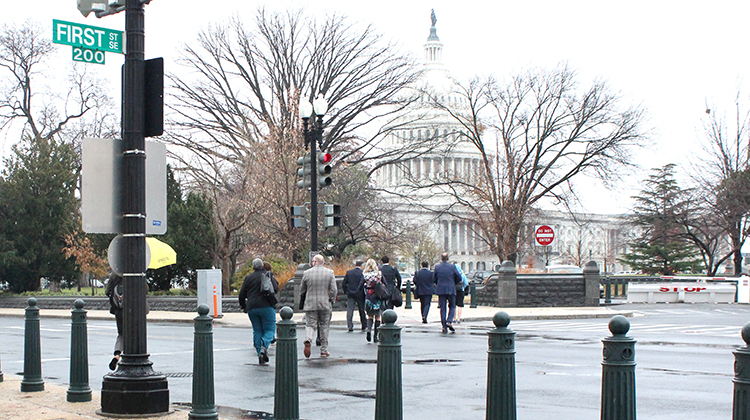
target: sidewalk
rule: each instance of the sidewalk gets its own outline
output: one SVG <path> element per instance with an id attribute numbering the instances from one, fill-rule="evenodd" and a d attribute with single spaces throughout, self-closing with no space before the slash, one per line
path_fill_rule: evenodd
<path id="1" fill-rule="evenodd" d="M 20 392 L 21 377 L 5 371 L 4 382 L 0 382 L 0 420 L 63 420 L 102 419 L 106 418 L 95 413 L 100 407 L 100 392 L 92 389 L 92 401 L 85 403 L 70 403 L 66 401 L 67 387 L 46 382 L 44 391 L 25 393 Z M 550 308 L 502 308 L 483 307 L 471 308 L 467 305 L 463 310 L 463 322 L 482 321 L 491 322 L 493 316 L 501 310 L 511 314 L 511 329 L 513 320 L 545 319 L 608 318 L 617 315 L 632 316 L 634 311 L 614 309 L 610 307 Z M 183 312 L 151 311 L 148 315 L 148 322 L 192 322 L 198 313 Z M 397 324 L 407 328 L 421 326 L 421 316 L 418 302 L 412 309 L 395 308 L 399 316 Z M 232 327 L 250 328 L 249 320 L 244 313 L 225 313 L 222 317 L 215 320 L 215 324 Z M 173 412 L 167 415 L 152 418 L 167 420 L 188 420 L 189 408 L 172 406 Z M 40 310 L 40 317 L 45 318 L 70 318 L 71 314 L 69 310 Z M 112 320 L 115 318 L 107 311 L 88 311 L 88 320 Z M 25 311 L 21 309 L 0 308 L 0 317 L 23 317 Z M 432 306 L 428 320 L 430 327 L 439 328 L 439 311 L 436 304 Z M 332 323 L 339 326 L 346 324 L 346 312 L 337 311 L 333 313 Z M 225 413 L 218 407 L 221 419 L 233 420 L 241 417 Z M 303 313 L 295 313 L 294 320 L 301 324 Z"/>
<path id="2" fill-rule="evenodd" d="M 468 304 L 463 309 L 462 318 L 464 322 L 491 321 L 494 315 L 500 311 L 506 311 L 511 317 L 511 329 L 513 320 L 554 319 L 608 318 L 618 315 L 629 317 L 633 316 L 633 310 L 617 310 L 617 306 L 611 307 L 556 307 L 534 308 L 506 308 L 484 307 L 470 308 Z M 147 316 L 148 322 L 192 322 L 198 312 L 151 311 Z M 404 326 L 412 324 L 421 324 L 421 315 L 418 303 L 412 303 L 412 309 L 394 308 L 398 315 L 397 324 Z M 215 319 L 214 324 L 235 327 L 250 328 L 250 323 L 245 313 L 225 313 L 220 317 Z M 41 309 L 39 314 L 43 318 L 71 318 L 71 312 L 67 310 Z M 87 313 L 88 320 L 113 320 L 114 316 L 107 311 L 101 310 L 92 310 Z M 0 317 L 24 317 L 25 313 L 24 309 L 8 308 L 0 308 Z M 332 318 L 332 325 L 346 325 L 346 311 L 334 311 Z M 432 304 L 428 320 L 430 324 L 440 323 L 439 310 L 436 303 Z M 302 323 L 304 314 L 296 310 L 292 319 L 298 323 Z"/>

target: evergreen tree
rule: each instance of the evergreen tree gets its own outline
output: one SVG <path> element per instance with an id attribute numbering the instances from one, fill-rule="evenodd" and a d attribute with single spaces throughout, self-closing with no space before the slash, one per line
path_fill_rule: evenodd
<path id="1" fill-rule="evenodd" d="M 187 280 L 191 288 L 196 289 L 197 274 L 195 270 L 211 268 L 213 264 L 213 256 L 211 250 L 213 249 L 216 235 L 213 229 L 212 205 L 204 196 L 191 192 L 183 200 L 183 194 L 179 182 L 175 179 L 173 170 L 168 164 L 167 171 L 167 184 L 168 228 L 167 233 L 159 239 L 170 245 L 177 254 L 177 264 L 154 270 L 148 270 L 149 285 L 152 290 L 169 290 L 173 280 Z"/>
<path id="2" fill-rule="evenodd" d="M 633 220 L 634 224 L 641 229 L 641 234 L 629 244 L 631 251 L 622 255 L 619 261 L 645 273 L 666 275 L 684 271 L 699 270 L 701 265 L 695 246 L 682 237 L 683 229 L 676 221 L 678 215 L 682 213 L 686 204 L 683 192 L 674 178 L 674 164 L 669 164 L 653 170 L 639 196 L 634 197 L 636 201 Z"/>
<path id="3" fill-rule="evenodd" d="M 77 184 L 77 157 L 71 145 L 58 142 L 52 138 L 26 138 L 12 148 L 13 155 L 5 161 L 5 167 L 0 178 L 0 280 L 7 281 L 15 292 L 40 290 L 40 280 L 44 278 L 56 284 L 62 281 L 76 281 L 77 269 L 73 260 L 66 258 L 64 251 L 66 235 L 73 232 L 76 226 L 79 203 L 74 194 Z"/>

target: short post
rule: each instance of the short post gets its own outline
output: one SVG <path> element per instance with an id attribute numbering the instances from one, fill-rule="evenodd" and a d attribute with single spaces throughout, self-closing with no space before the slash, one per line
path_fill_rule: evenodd
<path id="1" fill-rule="evenodd" d="M 208 316 L 209 308 L 206 304 L 202 304 L 197 307 L 198 316 L 194 318 L 193 382 L 192 387 L 192 407 L 188 419 L 218 419 L 218 414 L 215 408 L 214 375 L 212 317 Z"/>
<path id="2" fill-rule="evenodd" d="M 375 420 L 403 420 L 402 363 L 401 344 L 401 328 L 394 324 L 399 316 L 392 310 L 386 310 L 382 316 L 383 323 L 378 330 L 379 340 L 377 359 L 376 397 Z"/>
<path id="3" fill-rule="evenodd" d="M 604 285 L 605 289 L 604 291 L 605 303 L 607 304 L 611 304 L 611 300 L 612 290 L 611 291 L 612 284 L 611 280 L 609 276 L 604 277 Z"/>
<path id="4" fill-rule="evenodd" d="M 407 279 L 406 284 L 406 298 L 405 309 L 412 309 L 412 285 L 411 281 Z"/>
<path id="5" fill-rule="evenodd" d="M 40 320 L 39 309 L 37 306 L 37 299 L 32 297 L 28 301 L 28 306 L 25 310 L 25 333 L 24 356 L 24 375 L 21 384 L 21 392 L 35 392 L 44 390 L 44 382 L 41 375 L 41 359 L 40 336 Z"/>
<path id="6" fill-rule="evenodd" d="M 735 361 L 734 366 L 735 376 L 733 380 L 734 384 L 733 411 L 732 420 L 750 420 L 750 321 L 743 326 L 741 333 L 742 338 L 745 342 L 745 346 L 736 349 L 733 353 L 735 356 Z"/>
<path id="7" fill-rule="evenodd" d="M 87 402 L 92 400 L 92 392 L 89 386 L 88 351 L 87 348 L 87 311 L 83 309 L 84 305 L 84 301 L 78 298 L 74 303 L 74 308 L 72 311 L 70 371 L 70 384 L 67 393 L 67 402 Z"/>
<path id="8" fill-rule="evenodd" d="M 297 349 L 297 334 L 296 323 L 292 321 L 293 309 L 285 305 L 280 311 L 281 321 L 277 323 L 276 344 L 274 411 L 274 418 L 278 420 L 299 420 L 299 399 Z"/>
<path id="9" fill-rule="evenodd" d="M 1 361 L 0 363 L 0 382 L 3 382 L 4 376 L 3 378 L 3 374 L 1 368 Z"/>
<path id="10" fill-rule="evenodd" d="M 610 319 L 609 326 L 612 336 L 602 340 L 603 344 L 602 379 L 601 410 L 601 420 L 636 420 L 635 351 L 635 340 L 625 335 L 629 330 L 631 324 L 625 317 L 618 315 Z"/>
<path id="11" fill-rule="evenodd" d="M 476 284 L 475 280 L 471 280 L 469 284 L 470 286 L 470 294 L 471 298 L 470 299 L 470 308 L 477 308 L 477 301 Z"/>
<path id="12" fill-rule="evenodd" d="M 487 388 L 486 420 L 513 420 L 517 419 L 516 406 L 515 357 L 514 343 L 515 337 L 515 332 L 507 328 L 511 319 L 508 313 L 501 311 L 494 315 L 493 322 L 496 328 L 488 332 L 489 338 Z"/>

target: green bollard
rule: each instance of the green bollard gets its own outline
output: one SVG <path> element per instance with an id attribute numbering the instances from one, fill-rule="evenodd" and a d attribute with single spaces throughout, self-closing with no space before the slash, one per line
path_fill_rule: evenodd
<path id="1" fill-rule="evenodd" d="M 398 316 L 394 310 L 386 310 L 382 316 L 383 323 L 378 330 L 379 343 L 377 357 L 376 399 L 375 420 L 403 420 L 402 363 L 401 344 L 400 336 L 402 328 L 395 325 Z"/>
<path id="2" fill-rule="evenodd" d="M 405 309 L 412 309 L 412 284 L 410 280 L 406 280 L 406 298 Z"/>
<path id="3" fill-rule="evenodd" d="M 44 382 L 41 375 L 41 359 L 40 336 L 40 322 L 39 309 L 37 306 L 37 299 L 32 297 L 28 301 L 28 306 L 25 310 L 25 332 L 24 355 L 24 375 L 21 384 L 21 392 L 35 392 L 44 390 Z"/>
<path id="4" fill-rule="evenodd" d="M 218 419 L 218 414 L 215 408 L 214 375 L 212 317 L 208 316 L 209 308 L 206 304 L 200 304 L 197 309 L 199 316 L 194 318 L 193 382 L 192 387 L 192 407 L 188 419 Z"/>
<path id="5" fill-rule="evenodd" d="M 635 349 L 636 341 L 625 335 L 629 330 L 631 324 L 625 317 L 618 315 L 612 318 L 609 323 L 609 329 L 613 335 L 603 340 L 602 383 L 601 406 L 601 420 L 636 420 Z"/>
<path id="6" fill-rule="evenodd" d="M 88 402 L 92 400 L 92 392 L 89 386 L 88 351 L 87 350 L 87 311 L 83 309 L 84 305 L 84 301 L 78 298 L 74 303 L 74 308 L 72 311 L 71 342 L 70 371 L 70 384 L 67 394 L 67 402 Z"/>
<path id="7" fill-rule="evenodd" d="M 293 313 L 292 307 L 284 306 L 280 311 L 281 321 L 277 323 L 275 375 L 274 416 L 275 420 L 299 420 L 299 399 L 297 349 L 297 324 L 291 320 Z"/>
<path id="8" fill-rule="evenodd" d="M 470 303 L 470 308 L 477 308 L 477 301 L 476 284 L 475 280 L 471 280 L 470 283 L 470 296 L 471 294 Z"/>
<path id="9" fill-rule="evenodd" d="M 507 328 L 511 319 L 508 313 L 502 311 L 494 314 L 493 321 L 496 328 L 488 332 L 489 337 L 486 420 L 515 420 L 517 416 L 516 411 L 515 351 L 514 344 L 515 332 Z"/>
<path id="10" fill-rule="evenodd" d="M 750 420 L 750 322 L 744 325 L 741 332 L 742 339 L 745 341 L 745 346 L 736 349 L 733 353 L 735 356 L 735 361 L 734 366 L 735 376 L 733 380 L 734 384 L 733 411 L 732 420 Z"/>

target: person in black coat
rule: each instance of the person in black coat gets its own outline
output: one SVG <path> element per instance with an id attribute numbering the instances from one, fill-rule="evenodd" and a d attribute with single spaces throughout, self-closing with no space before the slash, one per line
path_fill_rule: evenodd
<path id="1" fill-rule="evenodd" d="M 264 365 L 269 362 L 268 349 L 275 335 L 276 325 L 276 313 L 270 295 L 263 293 L 261 289 L 262 282 L 262 278 L 267 272 L 270 277 L 273 291 L 272 295 L 278 294 L 278 283 L 272 275 L 263 268 L 263 261 L 257 258 L 252 261 L 254 272 L 245 277 L 238 297 L 240 306 L 244 312 L 246 312 L 252 325 L 253 333 L 253 344 L 258 355 L 260 365 Z"/>
<path id="2" fill-rule="evenodd" d="M 114 349 L 114 355 L 109 365 L 109 369 L 114 371 L 117 367 L 123 348 L 122 334 L 123 322 L 122 293 L 123 290 L 122 277 L 113 272 L 106 284 L 105 295 L 109 298 L 110 308 L 110 313 L 116 316 L 115 317 L 117 330 L 117 336 Z"/>
<path id="3" fill-rule="evenodd" d="M 367 330 L 367 318 L 364 307 L 365 303 L 364 284 L 364 278 L 362 270 L 363 261 L 356 261 L 354 269 L 347 271 L 342 283 L 342 287 L 347 296 L 347 325 L 349 333 L 353 331 L 353 314 L 355 305 L 357 306 L 360 318 L 362 332 Z"/>
<path id="4" fill-rule="evenodd" d="M 399 272 L 397 268 L 389 265 L 389 257 L 383 256 L 381 259 L 382 265 L 380 269 L 383 279 L 387 285 L 390 296 L 393 296 L 394 290 L 400 291 L 401 285 L 402 280 Z M 394 306 L 392 300 L 388 300 L 386 303 L 386 309 L 393 309 Z"/>
<path id="5" fill-rule="evenodd" d="M 422 321 L 423 323 L 427 323 L 427 319 L 432 299 L 435 292 L 434 273 L 428 268 L 429 264 L 425 261 L 421 262 L 422 269 L 415 273 L 414 280 L 416 290 L 415 291 L 415 295 L 419 298 L 421 307 Z"/>

